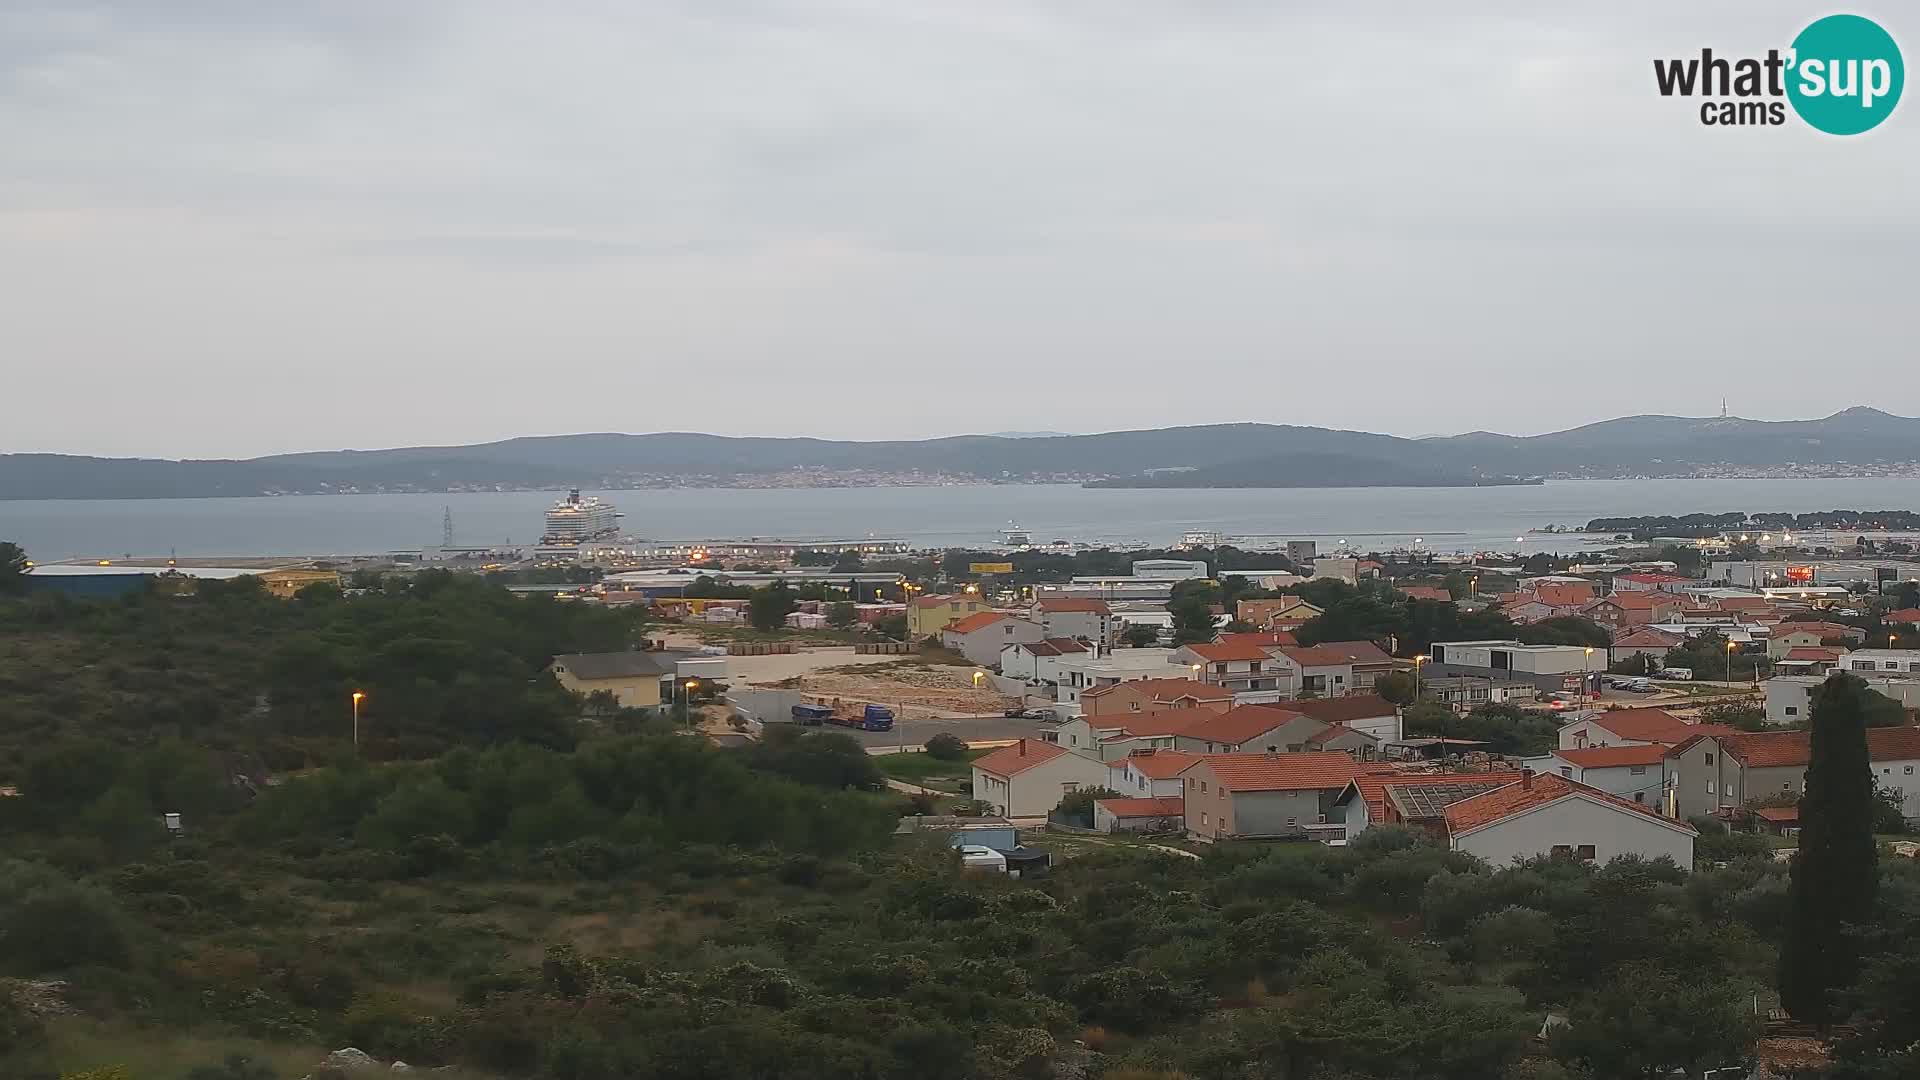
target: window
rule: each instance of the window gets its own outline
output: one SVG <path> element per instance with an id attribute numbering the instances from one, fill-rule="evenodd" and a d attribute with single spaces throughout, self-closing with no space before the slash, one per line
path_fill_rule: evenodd
<path id="1" fill-rule="evenodd" d="M 1711 766 L 1714 764 L 1713 754 L 1707 751 L 1704 755 L 1704 764 Z"/>
<path id="2" fill-rule="evenodd" d="M 1572 849 L 1570 845 L 1558 844 L 1551 847 L 1551 855 L 1556 858 L 1570 857 L 1572 853 Z"/>
<path id="3" fill-rule="evenodd" d="M 1733 794 L 1732 789 L 1733 786 L 1730 781 L 1724 784 L 1724 795 L 1730 798 Z"/>
<path id="4" fill-rule="evenodd" d="M 1631 766 L 1629 770 L 1630 775 L 1644 775 L 1646 772 L 1646 766 Z"/>
<path id="5" fill-rule="evenodd" d="M 1789 781 L 1784 781 L 1782 785 L 1783 790 L 1791 791 L 1792 785 L 1790 779 Z"/>
<path id="6" fill-rule="evenodd" d="M 1200 789 L 1203 793 L 1208 790 L 1206 781 L 1202 780 L 1200 782 Z"/>
<path id="7" fill-rule="evenodd" d="M 1297 818 L 1289 817 L 1286 824 L 1288 829 L 1293 829 L 1297 827 Z"/>
<path id="8" fill-rule="evenodd" d="M 1644 804 L 1645 802 L 1645 792 L 1634 792 L 1634 802 Z"/>
<path id="9" fill-rule="evenodd" d="M 1572 768 L 1569 766 L 1561 766 L 1558 771 L 1563 777 L 1572 778 Z"/>
<path id="10" fill-rule="evenodd" d="M 1596 856 L 1596 850 L 1594 845 L 1588 844 L 1583 845 L 1579 845 L 1575 853 L 1575 857 L 1579 860 L 1585 862 L 1589 862 L 1594 860 Z"/>
<path id="11" fill-rule="evenodd" d="M 1203 811 L 1201 824 L 1206 827 L 1209 823 L 1209 815 Z"/>
<path id="12" fill-rule="evenodd" d="M 1706 784 L 1706 791 L 1710 796 L 1716 793 L 1716 789 L 1713 781 L 1710 777 Z"/>
<path id="13" fill-rule="evenodd" d="M 1129 702 L 1130 711 L 1137 712 L 1141 711 L 1141 705 L 1139 701 Z"/>
<path id="14" fill-rule="evenodd" d="M 1784 711 L 1786 715 L 1790 716 L 1797 715 L 1798 711 L 1798 706 L 1787 706 Z"/>
<path id="15" fill-rule="evenodd" d="M 1906 765 L 1903 769 L 1903 775 L 1914 775 L 1914 765 Z"/>
<path id="16" fill-rule="evenodd" d="M 1883 663 L 1883 670 L 1890 671 L 1899 671 L 1899 663 L 1892 661 L 1888 661 Z"/>

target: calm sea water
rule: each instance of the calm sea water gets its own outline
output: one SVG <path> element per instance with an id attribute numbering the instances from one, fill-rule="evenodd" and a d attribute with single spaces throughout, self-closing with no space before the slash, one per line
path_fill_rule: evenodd
<path id="1" fill-rule="evenodd" d="M 1920 479 L 1566 481 L 1526 487 L 1445 489 L 1401 488 L 1282 490 L 1118 490 L 1056 485 L 794 490 L 699 489 L 603 492 L 624 514 L 623 526 L 631 535 L 656 540 L 774 537 L 804 538 L 897 537 L 921 546 L 993 543 L 1008 522 L 1018 522 L 1038 544 L 1056 540 L 1169 544 L 1191 529 L 1216 530 L 1254 543 L 1304 537 L 1380 550 L 1411 545 L 1416 537 L 1433 550 L 1574 550 L 1581 540 L 1527 533 L 1528 529 L 1609 515 L 1920 508 Z M 217 499 L 0 502 L 0 538 L 18 541 L 39 562 L 78 557 L 362 554 L 435 545 L 440 542 L 443 511 L 452 511 L 457 544 L 529 543 L 537 539 L 552 491 L 422 495 L 337 495 Z"/>

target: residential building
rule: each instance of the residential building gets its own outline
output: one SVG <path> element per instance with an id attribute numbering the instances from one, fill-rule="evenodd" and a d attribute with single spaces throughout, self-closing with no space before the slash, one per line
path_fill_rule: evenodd
<path id="1" fill-rule="evenodd" d="M 1335 799 L 1335 818 L 1343 823 L 1348 841 L 1376 825 L 1404 825 L 1425 830 L 1440 838 L 1445 837 L 1444 808 L 1453 803 L 1521 779 L 1521 771 L 1469 773 L 1381 771 L 1360 773 Z"/>
<path id="2" fill-rule="evenodd" d="M 1317 749 L 1309 744 L 1310 738 L 1330 728 L 1329 724 L 1278 706 L 1262 705 L 1241 705 L 1221 714 L 1200 718 L 1175 733 L 1175 748 L 1191 753 L 1207 754 L 1307 752 Z"/>
<path id="3" fill-rule="evenodd" d="M 1802 646 L 1793 648 L 1775 660 L 1773 669 L 1781 674 L 1796 675 L 1810 675 L 1823 677 L 1840 667 L 1847 655 L 1846 651 L 1836 647 L 1818 646 Z"/>
<path id="4" fill-rule="evenodd" d="M 1518 624 L 1525 625 L 1563 616 L 1579 614 L 1577 608 L 1551 604 L 1530 593 L 1517 593 L 1502 603 L 1501 610 L 1510 620 Z"/>
<path id="5" fill-rule="evenodd" d="M 1602 864 L 1628 854 L 1646 859 L 1669 858 L 1682 869 L 1692 869 L 1696 831 L 1689 825 L 1659 815 L 1649 808 L 1559 775 L 1525 773 L 1519 781 L 1452 803 L 1443 809 L 1449 847 L 1497 866 L 1546 855 Z"/>
<path id="6" fill-rule="evenodd" d="M 1884 614 L 1882 618 L 1883 623 L 1890 625 L 1913 625 L 1920 624 L 1920 609 L 1912 608 L 1903 608 L 1889 611 Z M 1863 636 L 1865 631 L 1859 631 Z M 1850 627 L 1847 629 L 1858 629 Z"/>
<path id="7" fill-rule="evenodd" d="M 1066 655 L 1084 655 L 1089 651 L 1087 646 L 1071 638 L 1049 638 L 1038 642 L 1016 642 L 1002 647 L 998 662 L 1000 673 L 1004 676 L 1030 682 L 1049 681 L 1048 675 L 1057 674 L 1057 667 L 1044 662 Z"/>
<path id="8" fill-rule="evenodd" d="M 1355 663 L 1374 663 L 1370 657 L 1363 661 L 1352 649 L 1345 647 L 1352 642 L 1308 647 L 1301 646 L 1281 647 L 1273 658 L 1281 671 L 1277 686 L 1285 697 L 1336 697 L 1345 695 L 1356 688 Z M 1373 649 L 1373 656 L 1384 656 L 1377 649 Z"/>
<path id="9" fill-rule="evenodd" d="M 1328 830 L 1334 800 L 1361 770 L 1350 754 L 1330 753 L 1205 755 L 1181 774 L 1185 783 L 1183 820 L 1188 836 L 1208 841 L 1240 838 L 1309 836 L 1318 833 L 1344 834 L 1340 823 Z"/>
<path id="10" fill-rule="evenodd" d="M 1276 629 L 1275 624 L 1283 622 L 1290 628 L 1301 624 L 1321 614 L 1322 610 L 1297 596 L 1288 595 L 1274 598 L 1244 599 L 1237 602 L 1235 614 L 1237 619 L 1262 630 Z"/>
<path id="11" fill-rule="evenodd" d="M 1130 797 L 1179 796 L 1185 788 L 1179 773 L 1199 759 L 1200 755 L 1169 749 L 1149 749 L 1136 751 L 1116 760 L 1108 761 L 1109 775 L 1108 788 Z"/>
<path id="12" fill-rule="evenodd" d="M 1200 720 L 1221 715 L 1221 710 L 1204 707 L 1188 707 L 1089 717 L 1082 715 L 1066 721 L 1054 733 L 1054 742 L 1074 752 L 1105 761 L 1117 761 L 1133 754 L 1149 750 L 1175 749 L 1179 734 Z"/>
<path id="13" fill-rule="evenodd" d="M 991 604 L 976 592 L 948 595 L 917 596 L 906 609 L 907 629 L 910 640 L 917 641 L 936 635 L 950 623 L 967 616 L 991 610 Z"/>
<path id="14" fill-rule="evenodd" d="M 1627 591 L 1617 592 L 1583 606 L 1579 611 L 1583 616 L 1608 629 L 1618 636 L 1634 628 L 1664 622 L 1679 615 L 1688 605 L 1683 598 L 1668 593 Z"/>
<path id="15" fill-rule="evenodd" d="M 1612 588 L 1615 593 L 1628 592 L 1663 592 L 1698 583 L 1694 579 L 1672 574 L 1649 572 L 1616 575 L 1612 580 Z"/>
<path id="16" fill-rule="evenodd" d="M 1667 759 L 1669 812 L 1683 818 L 1746 807 L 1763 800 L 1804 793 L 1804 772 L 1811 758 L 1810 735 L 1806 730 L 1700 736 L 1672 748 Z M 1867 732 L 1868 756 L 1876 784 L 1900 798 L 1904 817 L 1920 821 L 1920 727 L 1868 728 Z"/>
<path id="17" fill-rule="evenodd" d="M 1786 725 L 1801 723 L 1810 715 L 1812 690 L 1824 682 L 1827 676 L 1823 674 L 1780 674 L 1763 681 L 1767 724 Z M 1870 689 L 1897 702 L 1908 711 L 1920 709 L 1920 679 L 1904 677 L 1867 677 L 1862 673 Z M 1786 672 L 1791 665 L 1783 660 L 1777 667 Z"/>
<path id="18" fill-rule="evenodd" d="M 1560 676 L 1594 670 L 1592 650 L 1579 646 L 1549 645 L 1528 645 L 1515 640 L 1483 640 L 1479 641 L 1436 642 L 1431 646 L 1432 666 L 1451 668 L 1446 674 L 1481 674 L 1488 671 L 1527 675 Z"/>
<path id="19" fill-rule="evenodd" d="M 973 663 L 986 668 L 998 664 L 1003 647 L 1011 644 L 1036 643 L 1045 639 L 1045 630 L 1037 623 L 1001 612 L 983 611 L 964 617 L 946 625 L 940 632 L 941 643 L 945 648 L 959 653 Z"/>
<path id="20" fill-rule="evenodd" d="M 1043 669 L 1052 664 L 1056 701 L 1083 709 L 1082 694 L 1104 687 L 1133 681 L 1175 679 L 1190 673 L 1169 665 L 1174 650 L 1156 648 L 1120 649 L 1110 653 L 1061 656 L 1042 664 Z"/>
<path id="21" fill-rule="evenodd" d="M 1670 747 L 1660 743 L 1647 743 L 1557 750 L 1539 761 L 1538 773 L 1553 773 L 1645 806 L 1658 808 L 1661 804 L 1665 781 L 1665 763 Z"/>
<path id="22" fill-rule="evenodd" d="M 1650 745 L 1674 746 L 1697 735 L 1733 731 L 1724 725 L 1693 723 L 1659 708 L 1639 708 L 1604 711 L 1580 717 L 1562 726 L 1558 733 L 1558 749 L 1583 749 L 1591 747 Z"/>
<path id="23" fill-rule="evenodd" d="M 1900 676 L 1920 675 L 1920 650 L 1906 650 L 1865 648 L 1850 651 L 1842 665 L 1842 669 L 1870 680 L 1878 676 Z"/>
<path id="24" fill-rule="evenodd" d="M 1251 691 L 1277 691 L 1284 697 L 1297 686 L 1296 681 L 1281 686 L 1282 666 L 1261 646 L 1246 642 L 1224 643 L 1190 643 L 1175 649 L 1171 658 L 1174 664 L 1185 667 L 1200 681 L 1240 694 Z"/>
<path id="25" fill-rule="evenodd" d="M 1098 599 L 1066 597 L 1049 597 L 1038 601 L 1032 606 L 1031 618 L 1043 626 L 1048 638 L 1079 639 L 1111 650 L 1117 645 L 1122 624 L 1105 601 Z"/>
<path id="26" fill-rule="evenodd" d="M 253 575 L 261 584 L 268 594 L 283 599 L 293 598 L 303 589 L 315 585 L 325 585 L 339 587 L 341 580 L 338 571 L 290 567 L 266 570 Z"/>
<path id="27" fill-rule="evenodd" d="M 1183 825 L 1184 799 L 1178 795 L 1159 797 L 1129 797 L 1102 799 L 1094 802 L 1094 827 L 1102 833 L 1131 832 L 1169 833 L 1181 831 Z"/>
<path id="28" fill-rule="evenodd" d="M 1782 622 L 1775 627 L 1768 640 L 1767 654 L 1770 659 L 1782 659 L 1793 649 L 1807 647 L 1824 647 L 1828 641 L 1843 642 L 1843 647 L 1850 648 L 1852 644 L 1864 641 L 1865 631 L 1852 626 L 1823 622 Z"/>
<path id="29" fill-rule="evenodd" d="M 1346 693 L 1370 693 L 1378 676 L 1395 670 L 1399 665 L 1384 651 L 1371 641 L 1358 640 L 1354 641 L 1326 641 L 1312 647 L 1322 655 L 1343 654 L 1346 660 L 1329 665 L 1319 674 L 1336 674 L 1340 668 L 1350 669 L 1350 676 L 1346 682 Z M 1309 677 L 1317 672 L 1304 670 L 1308 666 L 1302 663 L 1303 675 Z M 1298 658 L 1281 648 L 1281 653 L 1298 662 Z"/>
<path id="30" fill-rule="evenodd" d="M 1636 657 L 1645 657 L 1657 667 L 1662 664 L 1668 651 L 1681 645 L 1686 641 L 1685 636 L 1647 626 L 1629 630 L 1616 636 L 1609 650 L 1609 663 L 1615 665 L 1621 664 Z"/>
<path id="31" fill-rule="evenodd" d="M 620 706 L 628 708 L 651 708 L 663 704 L 663 683 L 670 695 L 676 662 L 684 653 L 626 651 L 604 653 L 556 655 L 548 668 L 562 687 L 577 694 L 586 695 L 602 692 L 611 694 Z"/>
<path id="32" fill-rule="evenodd" d="M 1402 585 L 1397 587 L 1398 591 L 1411 600 L 1424 600 L 1440 602 L 1452 602 L 1453 598 L 1450 592 L 1445 587 L 1421 585 Z"/>
<path id="33" fill-rule="evenodd" d="M 1207 707 L 1222 713 L 1233 706 L 1231 691 L 1192 680 L 1180 678 L 1143 678 L 1136 680 L 1111 683 L 1087 689 L 1079 697 L 1083 715 L 1090 719 L 1177 708 Z"/>
<path id="34" fill-rule="evenodd" d="M 1554 608 L 1570 610 L 1576 609 L 1598 598 L 1598 589 L 1595 583 L 1582 579 L 1568 579 L 1558 580 L 1540 579 L 1527 588 L 1538 601 Z"/>
<path id="35" fill-rule="evenodd" d="M 1396 706 L 1377 695 L 1357 693 L 1335 698 L 1289 700 L 1283 707 L 1288 711 L 1303 714 L 1329 725 L 1345 726 L 1367 735 L 1380 743 L 1398 741 L 1403 735 L 1400 712 Z"/>
<path id="36" fill-rule="evenodd" d="M 1056 808 L 1064 795 L 1081 788 L 1105 785 L 1109 773 L 1104 763 L 1049 743 L 1024 738 L 973 761 L 972 770 L 972 796 L 991 805 L 994 813 L 1013 818 L 1040 818 Z"/>

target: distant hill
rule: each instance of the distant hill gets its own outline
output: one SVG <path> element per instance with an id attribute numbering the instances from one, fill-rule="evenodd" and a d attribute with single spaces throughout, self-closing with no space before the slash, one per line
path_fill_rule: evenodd
<path id="1" fill-rule="evenodd" d="M 862 442 L 797 438 L 738 438 L 695 433 L 587 434 L 518 438 L 484 444 L 288 454 L 242 460 L 141 460 L 38 454 L 0 454 L 0 499 L 183 497 L 353 491 L 426 491 L 584 487 L 617 488 L 690 484 L 806 483 L 810 478 L 775 475 L 813 469 L 839 484 L 899 482 L 907 474 L 1007 483 L 1082 481 L 1110 486 L 1164 487 L 1478 485 L 1542 476 L 1684 476 L 1706 469 L 1772 469 L 1795 464 L 1869 466 L 1920 461 L 1920 421 L 1859 406 L 1816 420 L 1769 422 L 1735 418 L 1629 417 L 1523 438 L 1486 432 L 1416 440 L 1380 434 L 1289 425 L 1223 424 L 1076 435 L 1013 433 L 906 441 Z"/>

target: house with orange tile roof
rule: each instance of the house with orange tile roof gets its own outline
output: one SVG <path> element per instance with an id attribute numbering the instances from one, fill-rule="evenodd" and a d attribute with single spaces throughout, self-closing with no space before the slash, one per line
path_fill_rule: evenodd
<path id="1" fill-rule="evenodd" d="M 1682 635 L 1648 626 L 1628 630 L 1615 636 L 1609 651 L 1609 663 L 1616 665 L 1638 656 L 1645 656 L 1657 667 L 1662 664 L 1668 651 L 1683 644 L 1686 638 Z"/>
<path id="2" fill-rule="evenodd" d="M 1079 656 L 1089 653 L 1089 646 L 1071 638 L 1048 638 L 1037 642 L 1015 642 L 1002 647 L 998 661 L 999 672 L 1007 677 L 1027 681 L 1045 681 L 1058 670 L 1049 662 L 1063 656 Z"/>
<path id="3" fill-rule="evenodd" d="M 1370 771 L 1363 769 L 1335 799 L 1335 817 L 1345 823 L 1345 837 L 1350 840 L 1376 825 L 1403 825 L 1424 830 L 1439 838 L 1445 838 L 1443 809 L 1454 802 L 1489 791 L 1522 778 L 1519 770 L 1478 772 L 1434 771 L 1404 771 L 1378 766 Z"/>
<path id="4" fill-rule="evenodd" d="M 1128 797 L 1097 800 L 1094 804 L 1094 828 L 1103 833 L 1129 832 L 1178 833 L 1183 825 L 1184 801 L 1180 795 L 1160 797 Z"/>
<path id="5" fill-rule="evenodd" d="M 1671 747 L 1697 735 L 1732 731 L 1723 725 L 1694 723 L 1659 708 L 1631 708 L 1600 712 L 1580 717 L 1562 726 L 1558 733 L 1558 749 L 1581 749 L 1592 747 L 1659 744 Z"/>
<path id="6" fill-rule="evenodd" d="M 1278 838 L 1323 835 L 1333 839 L 1344 834 L 1344 825 L 1332 818 L 1334 799 L 1364 768 L 1345 752 L 1319 753 L 1269 753 L 1206 755 L 1183 771 L 1185 828 L 1188 836 L 1207 841 L 1247 838 Z"/>
<path id="7" fill-rule="evenodd" d="M 1618 592 L 1582 606 L 1578 611 L 1582 616 L 1614 632 L 1616 636 L 1632 628 L 1666 621 L 1677 616 L 1690 605 L 1684 598 L 1661 592 L 1638 591 L 1634 592 Z"/>
<path id="8" fill-rule="evenodd" d="M 1343 697 L 1290 700 L 1283 705 L 1287 710 L 1305 715 L 1330 725 L 1344 726 L 1363 733 L 1381 743 L 1400 740 L 1403 734 L 1399 709 L 1374 693 L 1354 693 Z"/>
<path id="9" fill-rule="evenodd" d="M 1616 575 L 1612 580 L 1613 593 L 1630 592 L 1663 592 L 1700 584 L 1698 580 L 1683 576 L 1656 572 L 1640 572 Z"/>
<path id="10" fill-rule="evenodd" d="M 1220 687 L 1184 678 L 1145 678 L 1095 687 L 1082 691 L 1079 696 L 1083 715 L 1090 719 L 1119 716 L 1177 708 L 1207 707 L 1223 712 L 1233 705 L 1232 693 Z"/>
<path id="11" fill-rule="evenodd" d="M 1397 585 L 1397 590 L 1410 600 L 1423 600 L 1441 602 L 1453 602 L 1453 597 L 1445 587 L 1422 585 Z"/>
<path id="12" fill-rule="evenodd" d="M 1732 811 L 1769 798 L 1804 793 L 1804 774 L 1811 757 L 1809 732 L 1802 730 L 1702 735 L 1672 747 L 1668 755 L 1669 811 L 1682 818 Z M 1920 727 L 1904 726 L 1867 729 L 1868 760 L 1877 785 L 1901 799 L 1904 818 L 1920 821 Z"/>
<path id="13" fill-rule="evenodd" d="M 1290 630 L 1322 614 L 1322 610 L 1298 596 L 1290 594 L 1278 597 L 1239 600 L 1236 604 L 1235 618 L 1260 630 L 1286 629 Z"/>
<path id="14" fill-rule="evenodd" d="M 956 620 L 948 624 L 940 631 L 941 643 L 945 648 L 959 653 L 973 663 L 982 667 L 998 667 L 1002 649 L 1009 645 L 1040 642 L 1048 636 L 1040 624 L 1005 612 L 983 611 Z"/>
<path id="15" fill-rule="evenodd" d="M 1108 761 L 1109 775 L 1107 787 L 1128 797 L 1179 796 L 1184 787 L 1179 774 L 1196 761 L 1200 755 L 1171 749 L 1144 749 L 1135 751 L 1121 758 Z"/>
<path id="16" fill-rule="evenodd" d="M 1912 608 L 1904 608 L 1887 611 L 1882 618 L 1883 623 L 1891 625 L 1920 625 L 1920 609 Z"/>
<path id="17" fill-rule="evenodd" d="M 1285 675 L 1279 680 L 1285 697 L 1339 697 L 1357 689 L 1356 666 L 1366 666 L 1376 675 L 1382 670 L 1381 661 L 1385 661 L 1384 670 L 1392 670 L 1391 660 L 1375 646 L 1365 642 L 1338 642 L 1309 646 L 1282 647 L 1275 658 Z"/>
<path id="18" fill-rule="evenodd" d="M 1041 818 L 1057 807 L 1063 796 L 1084 787 L 1103 787 L 1109 778 L 1106 764 L 1053 744 L 1024 738 L 975 760 L 972 764 L 972 796 L 991 805 L 994 813 L 1013 818 Z"/>
<path id="19" fill-rule="evenodd" d="M 1253 692 L 1284 692 L 1277 682 L 1275 658 L 1263 646 L 1250 641 L 1191 643 L 1174 649 L 1170 659 L 1174 665 L 1186 668 L 1195 679 L 1238 694 Z"/>
<path id="20" fill-rule="evenodd" d="M 1851 626 L 1822 622 L 1782 622 L 1775 627 L 1768 640 L 1767 651 L 1769 658 L 1779 660 L 1795 648 L 1824 646 L 1829 642 L 1843 642 L 1845 648 L 1865 640 L 1865 630 Z"/>
<path id="21" fill-rule="evenodd" d="M 1658 809 L 1662 804 L 1666 781 L 1665 763 L 1670 747 L 1662 742 L 1555 750 L 1543 758 L 1529 760 L 1537 772 L 1554 774 L 1591 786 L 1636 803 Z"/>
<path id="22" fill-rule="evenodd" d="M 1297 753 L 1329 749 L 1337 749 L 1369 755 L 1377 754 L 1378 741 L 1349 729 L 1334 730 L 1336 726 L 1292 710 L 1287 704 L 1255 704 L 1238 706 L 1219 716 L 1201 719 L 1176 734 L 1175 747 L 1186 752 L 1206 754 L 1257 752 Z M 1334 739 L 1314 743 L 1315 738 L 1334 732 Z M 1336 742 L 1335 746 L 1324 745 L 1329 741 Z"/>
<path id="23" fill-rule="evenodd" d="M 1697 831 L 1687 823 L 1658 815 L 1653 809 L 1556 774 L 1528 773 L 1512 783 L 1447 805 L 1442 811 L 1449 847 L 1498 867 L 1541 856 L 1563 857 L 1602 865 L 1622 855 L 1647 859 L 1669 858 L 1682 869 L 1692 869 Z"/>

